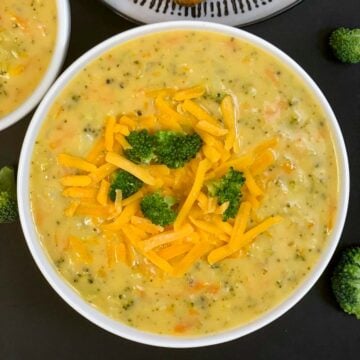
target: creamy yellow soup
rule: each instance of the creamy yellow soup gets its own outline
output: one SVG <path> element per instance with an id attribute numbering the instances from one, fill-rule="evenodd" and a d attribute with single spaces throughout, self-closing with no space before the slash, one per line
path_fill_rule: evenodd
<path id="1" fill-rule="evenodd" d="M 337 206 L 338 177 L 335 151 L 325 116 L 317 101 L 298 76 L 270 54 L 244 41 L 208 32 L 196 31 L 176 31 L 152 35 L 120 45 L 105 53 L 80 71 L 55 101 L 38 136 L 32 157 L 30 194 L 33 216 L 40 240 L 60 274 L 81 296 L 101 312 L 130 326 L 157 334 L 198 335 L 214 333 L 248 323 L 281 303 L 301 284 L 318 260 L 327 244 Z M 210 265 L 206 254 L 199 259 L 181 276 L 174 276 L 158 269 L 139 252 L 127 253 L 125 261 L 109 260 L 106 245 L 108 237 L 101 221 L 95 217 L 69 212 L 74 200 L 64 196 L 64 187 L 60 179 L 66 175 L 83 175 L 87 172 L 71 170 L 59 164 L 58 156 L 63 153 L 86 159 L 93 146 L 104 133 L 105 117 L 112 116 L 122 119 L 123 114 L 136 119 L 139 129 L 156 111 L 150 89 L 188 89 L 199 84 L 207 90 L 193 101 L 221 123 L 222 116 L 219 104 L 226 93 L 235 101 L 237 142 L 235 156 L 245 156 L 261 143 L 276 138 L 278 143 L 271 150 L 276 160 L 254 179 L 261 191 L 256 198 L 247 227 L 251 229 L 265 219 L 276 215 L 283 220 L 263 232 L 240 251 Z M 202 152 L 184 168 L 189 174 L 183 182 L 181 203 L 195 182 L 190 170 L 198 165 Z M 129 250 L 128 235 L 120 229 L 115 235 Z M 75 252 L 71 237 L 76 237 L 82 245 Z M 224 160 L 214 160 L 213 169 L 220 168 Z M 173 257 L 168 263 L 175 268 L 180 260 Z M 170 170 L 170 176 L 176 177 L 180 170 Z M 234 226 L 233 218 L 226 226 Z M 225 233 L 223 242 L 230 241 Z M 154 251 L 161 254 L 161 247 Z"/>
<path id="2" fill-rule="evenodd" d="M 52 56 L 56 37 L 57 21 L 57 13 L 55 0 L 1 0 L 0 5 L 0 119 L 14 110 L 20 105 L 32 94 L 44 75 Z"/>

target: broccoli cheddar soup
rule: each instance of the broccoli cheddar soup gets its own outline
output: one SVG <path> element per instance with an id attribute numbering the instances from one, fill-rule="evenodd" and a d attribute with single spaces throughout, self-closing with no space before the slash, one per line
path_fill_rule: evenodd
<path id="1" fill-rule="evenodd" d="M 130 326 L 153 333 L 186 336 L 213 333 L 248 323 L 281 303 L 298 287 L 318 260 L 327 243 L 337 209 L 338 179 L 336 157 L 327 120 L 318 102 L 300 79 L 281 62 L 263 50 L 243 41 L 215 33 L 199 31 L 172 31 L 139 38 L 113 48 L 82 69 L 53 103 L 34 146 L 31 167 L 31 207 L 39 238 L 58 271 L 80 296 L 101 312 Z"/>
<path id="2" fill-rule="evenodd" d="M 56 37 L 57 19 L 56 0 L 0 0 L 0 119 L 14 110 L 26 100 L 32 93 L 43 77 L 52 56 L 54 46 Z"/>

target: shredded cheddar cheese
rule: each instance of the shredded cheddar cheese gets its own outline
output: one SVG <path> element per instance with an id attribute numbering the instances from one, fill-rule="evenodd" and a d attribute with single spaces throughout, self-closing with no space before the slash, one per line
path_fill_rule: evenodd
<path id="1" fill-rule="evenodd" d="M 219 125 L 218 121 L 205 110 L 200 106 L 198 104 L 191 100 L 185 100 L 182 106 L 184 110 L 189 112 L 192 115 L 199 121 L 205 121 L 212 125 L 217 127 Z"/>
<path id="2" fill-rule="evenodd" d="M 182 225 L 191 208 L 199 194 L 203 185 L 205 177 L 206 172 L 209 166 L 209 161 L 205 159 L 200 162 L 197 170 L 195 175 L 195 179 L 192 187 L 182 207 L 179 212 L 173 227 L 177 229 Z"/>
<path id="3" fill-rule="evenodd" d="M 107 119 L 106 123 L 105 134 L 105 147 L 107 151 L 111 151 L 113 150 L 114 140 L 114 128 L 116 124 L 116 118 L 113 116 L 109 116 Z"/>
<path id="4" fill-rule="evenodd" d="M 131 115 L 109 116 L 105 119 L 105 130 L 84 159 L 66 154 L 57 155 L 59 164 L 88 174 L 70 174 L 59 179 L 63 188 L 63 196 L 72 200 L 64 211 L 66 216 L 81 216 L 91 218 L 103 236 L 108 269 L 119 263 L 135 266 L 139 255 L 148 263 L 171 276 L 182 276 L 199 259 L 205 257 L 210 265 L 234 256 L 250 246 L 257 236 L 265 232 L 272 226 L 280 222 L 282 218 L 276 215 L 260 222 L 256 213 L 266 189 L 265 182 L 259 179 L 264 171 L 276 161 L 274 149 L 278 142 L 276 138 L 267 139 L 246 152 L 241 153 L 237 139 L 236 102 L 228 95 L 224 97 L 219 106 L 220 121 L 202 106 L 200 100 L 206 91 L 202 85 L 186 89 L 166 89 L 150 91 L 156 114 L 136 116 Z M 132 130 L 145 128 L 151 131 L 164 128 L 182 132 L 189 126 L 200 135 L 204 143 L 197 157 L 180 169 L 171 169 L 164 165 L 156 164 L 141 165 L 133 163 L 122 154 L 122 150 L 130 148 L 126 138 Z M 235 218 L 224 222 L 221 218 L 229 206 L 229 202 L 218 204 L 217 199 L 208 194 L 205 186 L 207 181 L 223 177 L 231 167 L 244 173 L 245 180 L 242 203 Z M 142 214 L 140 203 L 145 194 L 160 190 L 179 199 L 177 215 L 174 223 L 167 228 L 154 224 Z M 125 199 L 120 189 L 115 190 L 115 201 L 110 201 L 109 194 L 112 176 L 119 169 L 128 172 L 143 182 L 143 188 Z M 75 237 L 69 237 L 69 248 L 74 254 L 76 260 L 88 265 L 92 260 L 89 249 L 92 244 Z"/>
<path id="5" fill-rule="evenodd" d="M 141 180 L 145 183 L 149 185 L 153 185 L 155 184 L 155 180 L 148 172 L 144 167 L 135 164 L 118 154 L 110 152 L 106 156 L 106 160 L 107 162 L 116 166 L 119 168 L 124 170 L 130 173 Z"/>
<path id="6" fill-rule="evenodd" d="M 84 176 L 78 175 L 80 176 L 73 175 L 75 176 L 67 176 L 60 179 L 61 184 L 64 186 L 72 186 L 77 187 L 75 186 L 83 187 L 88 186 L 90 185 L 92 181 L 90 177 L 91 176 Z"/>
<path id="7" fill-rule="evenodd" d="M 177 231 L 172 231 L 161 233 L 163 234 L 156 235 L 144 241 L 142 245 L 145 251 L 147 251 L 159 246 L 184 238 L 189 235 L 194 231 L 193 227 L 191 225 L 187 224 Z"/>
<path id="8" fill-rule="evenodd" d="M 70 187 L 63 191 L 63 195 L 66 197 L 77 198 L 94 198 L 96 193 L 96 189 L 94 188 L 71 187 Z"/>
<path id="9" fill-rule="evenodd" d="M 108 181 L 104 180 L 102 180 L 97 195 L 97 201 L 98 201 L 100 205 L 105 206 L 107 205 L 108 199 L 108 194 L 110 186 L 110 184 Z"/>
<path id="10" fill-rule="evenodd" d="M 235 114 L 235 110 L 233 104 L 233 102 L 230 96 L 225 96 L 221 103 L 221 111 L 223 116 L 224 122 L 228 130 L 228 133 L 225 140 L 225 149 L 229 151 L 235 145 L 236 127 L 235 120 L 236 122 Z"/>
<path id="11" fill-rule="evenodd" d="M 86 172 L 91 172 L 95 171 L 97 167 L 93 164 L 83 159 L 65 154 L 59 154 L 58 156 L 58 160 L 59 164 L 65 167 L 76 168 L 74 169 L 82 170 Z"/>
<path id="12" fill-rule="evenodd" d="M 198 98 L 205 94 L 205 88 L 202 86 L 196 86 L 191 88 L 177 91 L 174 95 L 173 98 L 175 101 L 182 101 L 190 99 Z"/>
<path id="13" fill-rule="evenodd" d="M 227 134 L 229 131 L 218 126 L 212 124 L 206 121 L 199 121 L 196 126 L 197 129 L 204 131 L 210 134 L 211 135 L 218 137 L 220 137 Z"/>

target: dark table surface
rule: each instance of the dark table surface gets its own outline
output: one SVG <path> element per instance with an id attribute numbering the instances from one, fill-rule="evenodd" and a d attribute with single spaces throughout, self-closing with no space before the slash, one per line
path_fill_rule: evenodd
<path id="1" fill-rule="evenodd" d="M 329 288 L 329 278 L 333 262 L 310 292 L 293 309 L 268 326 L 241 339 L 213 347 L 183 350 L 164 349 L 146 346 L 127 341 L 108 333 L 92 324 L 74 311 L 52 290 L 37 268 L 26 246 L 20 226 L 18 223 L 10 225 L 1 225 L 0 234 L 0 360 L 27 359 L 132 359 L 238 359 L 328 359 L 360 359 L 360 321 L 341 312 L 334 301 Z M 341 65 L 328 54 L 326 43 L 330 29 L 343 25 L 352 27 L 360 26 L 360 0 L 305 0 L 302 4 L 288 12 L 262 23 L 246 27 L 247 30 L 266 39 L 290 55 L 313 77 L 327 97 L 337 116 L 344 135 L 349 156 L 352 177 L 350 206 L 345 227 L 338 251 L 349 244 L 359 243 L 360 225 L 360 182 L 356 180 L 360 175 L 360 65 Z M 97 0 L 71 0 L 72 20 L 72 33 L 68 55 L 64 67 L 66 67 L 87 50 L 110 36 L 136 26 L 115 15 Z M 32 115 L 32 113 L 16 125 L 0 133 L 0 165 L 11 164 L 16 165 L 24 135 Z"/>

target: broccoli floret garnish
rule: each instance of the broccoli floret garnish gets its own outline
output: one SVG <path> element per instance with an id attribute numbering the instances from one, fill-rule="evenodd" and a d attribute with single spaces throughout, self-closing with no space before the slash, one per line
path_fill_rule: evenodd
<path id="1" fill-rule="evenodd" d="M 242 172 L 230 168 L 226 174 L 222 177 L 207 184 L 208 191 L 211 196 L 216 197 L 219 205 L 229 202 L 229 205 L 223 214 L 223 221 L 226 221 L 230 218 L 234 218 L 238 212 L 242 196 L 241 188 L 245 181 L 245 178 Z"/>
<path id="2" fill-rule="evenodd" d="M 353 29 L 343 28 L 338 28 L 332 32 L 329 39 L 329 43 L 332 49 L 335 56 L 341 61 L 345 63 L 360 63 L 360 28 Z"/>
<path id="3" fill-rule="evenodd" d="M 355 315 L 357 319 L 360 319 L 360 246 L 349 248 L 343 251 L 336 267 L 335 267 L 331 281 L 332 285 L 332 289 L 336 299 L 340 306 L 346 313 Z"/>
<path id="4" fill-rule="evenodd" d="M 197 133 L 189 134 L 189 135 L 177 132 L 163 130 L 165 131 L 159 131 L 154 135 L 155 141 L 155 150 L 154 150 L 158 163 L 164 164 L 170 168 L 179 168 L 184 166 L 189 161 L 196 156 L 197 152 L 201 149 L 203 142 L 201 138 Z"/>
<path id="5" fill-rule="evenodd" d="M 12 223 L 17 219 L 18 215 L 16 196 L 16 190 L 14 170 L 12 168 L 5 166 L 0 171 L 0 223 Z"/>
<path id="6" fill-rule="evenodd" d="M 155 158 L 154 151 L 154 140 L 153 136 L 149 134 L 148 130 L 142 130 L 138 131 L 132 131 L 126 138 L 127 142 L 131 145 L 131 148 L 124 151 L 125 156 L 130 160 L 135 163 L 140 163 L 149 164 Z"/>
<path id="7" fill-rule="evenodd" d="M 177 202 L 175 198 L 170 196 L 164 196 L 159 192 L 155 192 L 144 196 L 140 204 L 143 215 L 147 218 L 153 223 L 157 225 L 164 226 L 172 224 L 175 221 L 177 214 L 173 207 Z"/>
<path id="8" fill-rule="evenodd" d="M 201 137 L 196 133 L 188 135 L 183 133 L 165 130 L 156 132 L 153 136 L 146 130 L 142 130 L 138 131 L 132 131 L 126 138 L 132 148 L 124 151 L 126 157 L 135 163 L 149 164 L 150 162 L 163 164 L 171 168 L 179 168 L 184 166 L 189 161 L 196 156 L 197 152 L 201 149 L 203 143 Z"/>
<path id="9" fill-rule="evenodd" d="M 109 196 L 112 201 L 115 201 L 116 197 L 116 190 L 122 190 L 122 198 L 125 199 L 137 192 L 143 186 L 143 182 L 131 174 L 123 170 L 119 170 L 113 174 L 111 178 L 111 183 L 109 192 Z"/>

